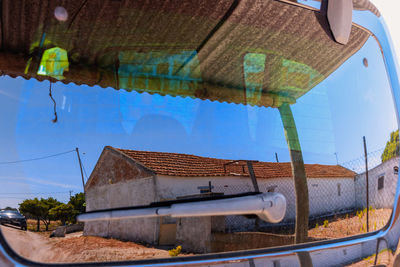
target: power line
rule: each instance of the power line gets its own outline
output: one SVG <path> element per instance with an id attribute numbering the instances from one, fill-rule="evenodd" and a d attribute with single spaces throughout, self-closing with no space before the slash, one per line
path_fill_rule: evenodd
<path id="1" fill-rule="evenodd" d="M 86 180 L 88 180 L 88 176 L 87 176 L 85 168 L 83 162 L 82 163 L 83 170 L 86 178 Z"/>
<path id="2" fill-rule="evenodd" d="M 12 195 L 17 194 L 29 195 L 33 195 L 50 194 L 67 194 L 70 192 L 68 191 L 64 191 L 62 192 L 38 192 L 26 193 L 20 192 L 4 193 L 0 193 L 0 195 L 10 195 L 8 194 Z"/>
<path id="3" fill-rule="evenodd" d="M 0 165 L 8 164 L 12 164 L 17 163 L 26 162 L 40 160 L 53 157 L 59 156 L 65 154 L 72 153 L 70 152 L 75 152 L 75 150 L 71 150 L 69 151 L 63 152 L 46 156 L 35 158 L 28 159 L 16 161 L 0 162 Z"/>

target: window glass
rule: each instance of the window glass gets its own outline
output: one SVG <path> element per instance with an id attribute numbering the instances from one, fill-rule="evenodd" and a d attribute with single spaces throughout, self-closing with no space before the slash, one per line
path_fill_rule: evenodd
<path id="1" fill-rule="evenodd" d="M 208 38 L 218 21 L 195 16 L 196 25 L 207 25 L 190 40 L 156 42 L 161 34 L 151 27 L 148 34 L 142 34 L 139 21 L 156 18 L 136 8 L 138 16 L 129 21 L 137 31 L 137 43 L 125 49 L 118 48 L 102 51 L 96 60 L 105 67 L 92 73 L 82 71 L 80 77 L 95 77 L 108 86 L 69 83 L 69 75 L 77 73 L 74 51 L 56 47 L 43 49 L 36 65 L 27 60 L 26 70 L 49 80 L 14 78 L 5 75 L 0 78 L 0 147 L 0 209 L 14 210 L 13 217 L 1 212 L 2 233 L 14 250 L 26 258 L 42 262 L 76 262 L 133 260 L 218 253 L 290 245 L 353 236 L 381 229 L 390 219 L 397 185 L 398 147 L 398 128 L 391 91 L 379 44 L 366 32 L 356 27 L 352 29 L 353 43 L 345 47 L 334 43 L 322 28 L 314 34 L 325 36 L 325 44 L 313 35 L 304 36 L 299 29 L 290 31 L 299 24 L 287 22 L 291 29 L 277 30 L 258 21 L 231 21 L 222 28 L 223 34 Z M 189 23 L 185 12 L 173 18 Z M 107 66 L 106 53 L 112 53 L 113 64 Z M 249 41 L 267 39 L 257 46 Z M 33 248 L 47 246 L 42 254 Z M 308 19 L 315 19 L 314 13 L 310 11 Z M 246 36 L 236 33 L 240 30 L 246 32 Z M 208 39 L 207 45 L 198 40 Z"/>

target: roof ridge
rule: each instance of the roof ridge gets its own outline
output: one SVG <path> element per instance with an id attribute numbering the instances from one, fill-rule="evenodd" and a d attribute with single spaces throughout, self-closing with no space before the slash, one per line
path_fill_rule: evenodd
<path id="1" fill-rule="evenodd" d="M 234 164 L 236 162 L 244 163 L 249 160 L 242 160 L 221 159 L 181 153 L 171 152 L 148 151 L 114 148 L 114 149 L 139 162 L 144 166 L 159 174 L 177 176 L 229 176 L 233 173 L 238 173 L 244 176 L 248 176 L 247 164 Z M 269 178 L 292 177 L 292 168 L 290 162 L 273 162 L 255 161 L 253 165 L 255 173 L 258 178 Z M 308 178 L 317 178 L 352 177 L 356 176 L 354 172 L 340 165 L 312 164 L 305 164 L 306 171 Z M 226 164 L 232 162 L 232 164 Z"/>

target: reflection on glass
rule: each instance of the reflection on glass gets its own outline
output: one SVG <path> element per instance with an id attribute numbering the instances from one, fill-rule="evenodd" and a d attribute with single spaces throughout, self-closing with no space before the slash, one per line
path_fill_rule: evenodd
<path id="1" fill-rule="evenodd" d="M 67 51 L 63 49 L 58 47 L 54 47 L 44 51 L 42 57 L 37 74 L 42 75 L 50 76 L 59 80 L 66 78 L 63 76 L 64 71 L 68 71 L 69 64 L 68 60 Z"/>
<path id="2" fill-rule="evenodd" d="M 53 97 L 57 103 L 58 122 L 52 124 L 53 102 L 48 99 L 48 83 L 3 76 L 0 91 L 1 117 L 0 150 L 0 208 L 17 208 L 26 218 L 28 231 L 19 231 L 20 227 L 0 218 L 4 224 L 1 229 L 13 248 L 27 258 L 49 262 L 125 260 L 168 257 L 289 245 L 295 243 L 296 199 L 292 151 L 297 151 L 303 159 L 308 193 L 309 214 L 306 218 L 304 242 L 344 237 L 381 229 L 390 218 L 398 175 L 398 133 L 391 93 L 378 44 L 371 37 L 361 49 L 329 76 L 312 88 L 323 76 L 303 63 L 281 58 L 282 65 L 270 72 L 269 63 L 270 55 L 266 53 L 248 53 L 242 57 L 243 83 L 247 105 L 180 97 L 192 95 L 202 86 L 201 59 L 191 51 L 171 53 L 156 51 L 119 53 L 118 83 L 121 90 L 60 83 L 53 84 Z M 137 206 L 156 216 L 127 218 L 123 211 L 116 220 L 100 219 L 79 224 L 75 218 L 78 213 Z M 233 203 L 243 204 L 242 199 L 259 199 L 260 193 L 265 194 L 266 211 L 278 207 L 284 218 L 262 217 L 257 206 L 249 212 L 231 208 Z M 368 206 L 363 139 L 365 135 L 368 160 Z M 289 142 L 288 125 L 284 118 L 289 115 L 297 137 Z M 268 197 L 283 195 L 286 206 L 279 206 Z M 21 246 L 21 240 L 36 240 L 30 249 Z M 275 100 L 270 106 L 261 101 L 265 95 Z M 45 252 L 34 250 L 42 244 L 47 244 Z M 221 201 L 212 208 L 209 201 Z M 59 248 L 65 252 L 55 256 Z M 364 57 L 368 59 L 368 65 L 363 64 Z M 202 212 L 195 215 L 195 207 Z M 183 212 L 181 204 L 188 205 Z M 47 232 L 40 236 L 36 231 Z M 49 240 L 50 233 L 56 238 Z"/>
<path id="3" fill-rule="evenodd" d="M 119 57 L 120 65 L 118 70 L 119 82 L 119 86 L 127 90 L 132 90 L 174 95 L 194 95 L 198 87 L 198 82 L 202 80 L 199 71 L 199 63 L 196 51 L 180 51 L 175 53 L 171 53 L 159 51 L 145 53 L 131 52 L 120 52 Z"/>

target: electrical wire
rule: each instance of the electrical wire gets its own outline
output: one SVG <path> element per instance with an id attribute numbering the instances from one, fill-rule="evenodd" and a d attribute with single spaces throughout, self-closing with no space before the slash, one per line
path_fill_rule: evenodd
<path id="1" fill-rule="evenodd" d="M 62 155 L 70 153 L 75 152 L 75 148 L 74 150 L 72 150 L 55 154 L 50 155 L 41 157 L 28 159 L 15 161 L 10 161 L 0 162 L 0 165 L 11 164 L 26 162 L 40 160 L 45 159 Z"/>
<path id="2" fill-rule="evenodd" d="M 53 194 L 69 194 L 69 191 L 65 191 L 61 192 L 38 192 L 24 193 L 20 192 L 4 193 L 0 193 L 0 195 L 16 195 L 20 194 L 27 195 L 36 195 Z"/>
<path id="3" fill-rule="evenodd" d="M 83 169 L 86 180 L 88 180 L 88 177 L 84 166 L 83 162 L 81 162 Z"/>

